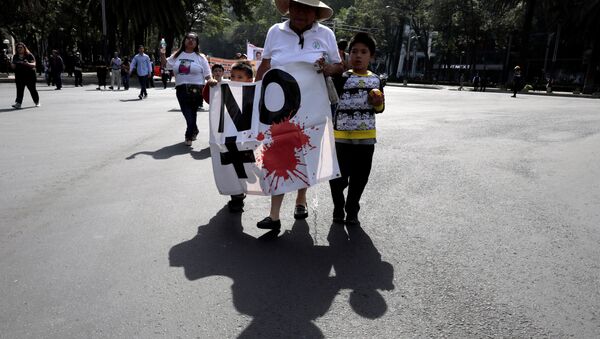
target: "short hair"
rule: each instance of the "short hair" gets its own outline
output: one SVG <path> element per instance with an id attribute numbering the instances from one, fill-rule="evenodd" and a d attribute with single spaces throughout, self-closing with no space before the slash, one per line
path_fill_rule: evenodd
<path id="1" fill-rule="evenodd" d="M 137 47 L 138 51 L 140 48 L 144 48 L 144 45 L 138 45 L 138 49 Z"/>
<path id="2" fill-rule="evenodd" d="M 345 39 L 340 39 L 337 44 L 338 49 L 342 50 L 346 50 L 348 46 L 348 41 Z"/>
<path id="3" fill-rule="evenodd" d="M 355 43 L 361 43 L 365 44 L 368 48 L 371 54 L 371 55 L 375 55 L 376 46 L 376 42 L 374 38 L 368 33 L 364 32 L 359 32 L 352 38 L 349 45 L 349 48 L 351 51 Z"/>
<path id="4" fill-rule="evenodd" d="M 213 72 L 217 69 L 220 69 L 224 71 L 224 66 L 221 64 L 217 64 L 219 63 L 215 64 L 214 64 L 211 69 Z"/>
<path id="5" fill-rule="evenodd" d="M 241 61 L 234 63 L 231 68 L 231 70 L 240 70 L 245 72 L 248 77 L 252 78 L 254 77 L 254 73 L 252 65 L 249 61 Z"/>

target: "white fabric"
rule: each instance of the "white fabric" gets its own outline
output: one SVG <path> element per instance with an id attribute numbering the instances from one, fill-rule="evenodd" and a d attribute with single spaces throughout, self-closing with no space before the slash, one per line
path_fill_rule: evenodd
<path id="1" fill-rule="evenodd" d="M 332 30 L 322 24 L 314 23 L 311 29 L 303 32 L 304 43 L 302 48 L 299 36 L 289 27 L 289 19 L 284 22 L 273 25 L 268 31 L 262 57 L 264 59 L 271 59 L 271 66 L 274 67 L 283 65 L 294 62 L 307 62 L 311 64 L 326 54 L 329 63 L 341 63 L 335 36 Z"/>
<path id="2" fill-rule="evenodd" d="M 209 64 L 205 57 L 202 56 L 195 53 L 190 53 L 182 52 L 176 59 L 173 55 L 167 59 L 167 69 L 172 69 L 175 75 L 176 85 L 187 84 L 192 84 L 201 85 L 205 84 L 205 78 L 212 75 Z"/>
<path id="3" fill-rule="evenodd" d="M 262 81 L 251 83 L 230 82 L 210 88 L 210 145 L 214 176 L 219 192 L 224 195 L 245 193 L 261 195 L 274 195 L 286 193 L 337 177 L 340 173 L 336 155 L 330 106 L 323 76 L 315 72 L 312 66 L 304 63 L 296 63 L 271 69 L 265 76 L 275 69 L 281 69 L 292 75 L 299 87 L 301 94 L 300 109 L 290 120 L 279 124 L 267 125 L 260 122 L 259 104 L 261 95 Z M 250 130 L 238 131 L 225 105 L 223 105 L 221 86 L 228 86 L 240 109 L 242 108 L 242 95 L 244 87 L 255 86 L 254 98 Z M 226 137 L 237 137 L 235 147 L 239 152 L 248 151 L 253 152 L 255 162 L 248 161 L 247 157 L 243 157 L 243 169 L 248 178 L 240 178 L 233 164 L 223 164 L 223 156 L 231 156 L 231 147 L 225 145 Z M 283 101 L 281 87 L 275 83 L 270 83 L 265 92 L 265 105 L 273 111 L 280 109 Z M 219 126 L 222 118 L 223 124 L 223 132 L 219 134 Z M 273 133 L 273 128 L 284 133 Z"/>

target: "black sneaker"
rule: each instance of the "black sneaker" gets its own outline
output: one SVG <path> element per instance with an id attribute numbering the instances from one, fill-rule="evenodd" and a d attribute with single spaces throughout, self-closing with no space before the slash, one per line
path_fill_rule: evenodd
<path id="1" fill-rule="evenodd" d="M 271 217 L 266 217 L 261 221 L 257 223 L 257 227 L 263 229 L 279 230 L 281 228 L 281 224 L 280 220 L 274 220 L 273 221 Z"/>
<path id="2" fill-rule="evenodd" d="M 333 221 L 334 223 L 343 224 L 344 222 L 345 214 L 343 210 L 344 209 L 338 209 L 334 208 L 333 215 Z"/>
<path id="3" fill-rule="evenodd" d="M 141 101 L 143 97 L 142 98 L 142 94 L 141 93 L 138 97 Z"/>
<path id="4" fill-rule="evenodd" d="M 308 211 L 305 205 L 296 205 L 294 212 L 294 218 L 297 219 L 306 219 L 308 216 Z"/>
<path id="5" fill-rule="evenodd" d="M 360 222 L 357 216 L 348 216 L 347 218 L 346 216 L 345 224 L 348 226 L 352 227 L 356 226 L 360 226 L 361 223 Z"/>
<path id="6" fill-rule="evenodd" d="M 243 195 L 238 196 L 231 196 L 231 200 L 228 203 L 228 208 L 231 213 L 238 213 L 243 212 L 244 203 L 245 195 Z"/>

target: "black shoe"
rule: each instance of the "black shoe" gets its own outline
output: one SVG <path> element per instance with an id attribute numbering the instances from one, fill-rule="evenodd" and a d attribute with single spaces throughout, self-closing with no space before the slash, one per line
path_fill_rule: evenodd
<path id="1" fill-rule="evenodd" d="M 232 196 L 230 201 L 228 203 L 228 208 L 231 213 L 238 213 L 243 212 L 244 203 L 245 195 L 243 197 L 241 196 Z"/>
<path id="2" fill-rule="evenodd" d="M 192 135 L 191 138 L 192 141 L 195 141 L 197 138 L 197 136 L 199 132 L 197 129 Z"/>
<path id="3" fill-rule="evenodd" d="M 333 223 L 343 224 L 344 222 L 345 214 L 343 210 L 344 209 L 339 210 L 334 208 L 333 215 Z"/>
<path id="4" fill-rule="evenodd" d="M 361 223 L 360 222 L 357 216 L 348 216 L 345 221 L 345 224 L 348 226 L 352 227 L 356 226 L 360 226 Z"/>
<path id="5" fill-rule="evenodd" d="M 146 92 L 144 95 L 144 98 L 147 98 L 148 96 L 148 95 Z"/>
<path id="6" fill-rule="evenodd" d="M 308 212 L 307 208 L 303 205 L 296 205 L 294 212 L 294 218 L 297 219 L 306 219 L 308 216 Z"/>
<path id="7" fill-rule="evenodd" d="M 278 230 L 281 228 L 281 224 L 280 220 L 274 220 L 273 221 L 271 217 L 266 217 L 261 221 L 257 223 L 257 227 L 263 229 L 267 229 Z"/>
<path id="8" fill-rule="evenodd" d="M 143 99 L 141 98 L 143 98 L 141 94 L 137 97 L 141 100 Z"/>

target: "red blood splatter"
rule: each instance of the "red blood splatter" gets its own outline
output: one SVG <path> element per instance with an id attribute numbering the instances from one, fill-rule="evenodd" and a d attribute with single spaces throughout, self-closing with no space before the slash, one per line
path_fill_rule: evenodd
<path id="1" fill-rule="evenodd" d="M 300 163 L 300 157 L 299 153 L 306 148 L 311 149 L 316 147 L 310 145 L 310 138 L 305 132 L 303 126 L 286 119 L 280 123 L 274 124 L 270 127 L 269 131 L 271 136 L 271 142 L 265 145 L 261 158 L 263 167 L 267 172 L 266 179 L 271 178 L 270 187 L 277 189 L 280 181 L 292 180 L 296 178 L 308 185 L 308 179 L 306 175 L 298 169 L 301 166 L 306 166 L 306 164 Z"/>
<path id="2" fill-rule="evenodd" d="M 263 133 L 261 132 L 258 134 L 256 139 L 259 141 L 263 141 L 265 137 Z"/>

